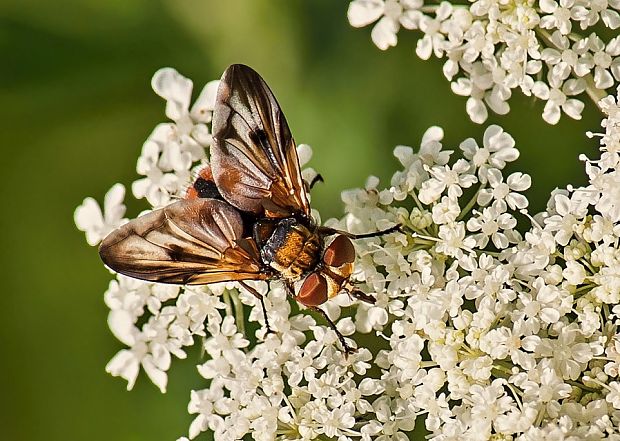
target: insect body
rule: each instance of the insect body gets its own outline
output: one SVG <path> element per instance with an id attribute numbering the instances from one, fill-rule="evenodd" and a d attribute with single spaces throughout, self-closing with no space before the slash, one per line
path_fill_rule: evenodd
<path id="1" fill-rule="evenodd" d="M 252 69 L 243 65 L 232 65 L 224 73 L 218 90 L 213 117 L 213 143 L 210 149 L 210 166 L 205 167 L 187 192 L 185 199 L 137 218 L 109 234 L 100 245 L 100 255 L 105 264 L 119 273 L 149 281 L 180 284 L 205 284 L 226 281 L 238 281 L 259 298 L 267 319 L 263 297 L 244 280 L 281 280 L 290 296 L 300 303 L 321 313 L 334 329 L 347 353 L 351 349 L 319 306 L 343 290 L 364 301 L 374 302 L 373 298 L 356 289 L 350 281 L 355 253 L 351 239 L 377 236 L 398 230 L 398 225 L 387 230 L 361 235 L 356 235 L 317 225 L 311 217 L 307 194 L 308 185 L 302 180 L 295 144 L 284 116 L 274 96 L 262 78 Z M 333 240 L 326 245 L 326 239 L 332 236 Z"/>
<path id="2" fill-rule="evenodd" d="M 261 258 L 264 263 L 274 269 L 284 278 L 292 281 L 296 281 L 316 267 L 319 261 L 323 246 L 323 241 L 321 235 L 317 233 L 316 229 L 313 231 L 293 218 L 286 218 L 278 222 L 264 242 L 260 241 L 261 224 L 256 224 L 257 238 L 261 247 Z"/>

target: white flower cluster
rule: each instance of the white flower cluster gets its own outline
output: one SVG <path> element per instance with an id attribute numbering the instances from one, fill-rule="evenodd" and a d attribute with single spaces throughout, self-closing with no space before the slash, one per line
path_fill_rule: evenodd
<path id="1" fill-rule="evenodd" d="M 216 440 L 238 440 L 248 436 L 258 440 L 405 440 L 420 416 L 431 439 L 443 441 L 503 439 L 536 440 L 620 439 L 620 110 L 620 103 L 610 96 L 599 104 L 607 114 L 600 137 L 602 154 L 600 160 L 586 160 L 589 186 L 555 191 L 546 211 L 530 218 L 533 227 L 521 234 L 516 222 L 526 220 L 528 201 L 522 193 L 532 185 L 528 175 L 517 172 L 506 175 L 504 167 L 519 157 L 513 138 L 496 125 L 488 127 L 481 143 L 469 138 L 452 151 L 442 148 L 443 131 L 435 126 L 427 131 L 418 150 L 401 145 L 393 151 L 402 166 L 385 189 L 372 176 L 364 188 L 343 193 L 347 214 L 342 220 L 330 219 L 325 224 L 362 234 L 402 223 L 404 232 L 356 241 L 357 258 L 354 276 L 359 288 L 377 298 L 374 305 L 359 303 L 343 293 L 323 305 L 340 331 L 358 351 L 346 357 L 333 330 L 289 300 L 279 283 L 250 283 L 265 296 L 269 322 L 275 333 L 266 334 L 261 306 L 255 297 L 233 282 L 193 288 L 152 284 L 117 275 L 105 295 L 111 330 L 126 347 L 111 360 L 106 370 L 127 380 L 131 389 L 141 368 L 163 392 L 173 356 L 185 358 L 184 348 L 200 340 L 206 357 L 197 370 L 205 380 L 205 389 L 192 391 L 188 409 L 195 417 L 188 432 L 191 440 L 204 431 L 213 431 Z M 189 183 L 189 171 L 195 158 L 206 162 L 204 151 L 198 154 L 196 132 L 205 134 L 201 142 L 208 142 L 208 126 L 187 112 L 189 102 L 161 92 L 168 99 L 167 114 L 176 122 L 165 126 L 173 136 L 158 145 L 149 176 L 163 176 L 175 185 L 160 187 L 161 181 L 147 177 L 151 204 L 158 207 Z M 122 187 L 115 186 L 106 197 L 104 214 L 90 197 L 76 211 L 75 221 L 92 245 L 123 220 Z M 188 81 L 169 69 L 155 74 L 155 91 L 167 90 L 156 79 L 173 78 L 175 87 Z M 299 156 L 309 160 L 310 149 L 303 145 Z M 170 165 L 185 154 L 183 168 Z"/>
<path id="2" fill-rule="evenodd" d="M 137 165 L 137 172 L 145 177 L 132 183 L 132 192 L 137 199 L 145 198 L 153 207 L 157 208 L 167 205 L 172 197 L 180 195 L 191 181 L 191 169 L 196 162 L 206 159 L 205 150 L 211 142 L 210 124 L 219 80 L 210 82 L 204 88 L 191 108 L 189 108 L 192 91 L 192 81 L 179 74 L 175 69 L 164 68 L 156 72 L 152 80 L 152 87 L 157 94 L 166 100 L 166 116 L 174 122 L 158 124 L 144 144 Z"/>
<path id="3" fill-rule="evenodd" d="M 513 90 L 519 88 L 526 96 L 534 96 L 546 102 L 543 113 L 544 120 L 551 124 L 557 124 L 562 112 L 574 119 L 580 119 L 584 104 L 578 96 L 585 91 L 596 101 L 605 96 L 608 90 L 620 82 L 620 37 L 615 37 L 606 42 L 599 36 L 605 34 L 599 28 L 614 30 L 620 28 L 620 0 L 470 0 L 461 4 L 444 1 L 438 4 L 415 0 L 352 0 L 347 15 L 352 26 L 361 27 L 377 22 L 371 32 L 372 41 L 382 50 L 397 44 L 397 34 L 400 28 L 422 31 L 423 37 L 417 41 L 416 54 L 424 60 L 433 56 L 444 58 L 443 73 L 450 82 L 454 93 L 467 97 L 466 110 L 473 122 L 482 123 L 488 118 L 488 108 L 499 114 L 506 114 L 510 109 L 508 102 Z"/>
<path id="4" fill-rule="evenodd" d="M 110 328 L 116 337 L 130 348 L 119 352 L 109 363 L 105 370 L 114 375 L 121 376 L 128 381 L 128 390 L 133 387 L 141 365 L 150 379 L 164 392 L 172 356 L 186 358 L 182 347 L 194 344 L 194 336 L 205 336 L 203 324 L 207 316 L 218 315 L 216 311 L 224 306 L 217 295 L 208 295 L 213 291 L 206 287 L 183 288 L 149 283 L 118 275 L 104 295 L 110 311 L 108 321 Z M 200 169 L 201 163 L 206 161 L 206 152 L 211 140 L 210 123 L 219 81 L 208 82 L 190 109 L 192 82 L 171 68 L 163 68 L 155 73 L 151 85 L 157 94 L 166 100 L 166 116 L 174 122 L 158 124 L 144 144 L 137 162 L 137 174 L 144 176 L 132 183 L 132 194 L 138 199 L 145 198 L 153 208 L 159 208 L 183 196 L 186 189 L 191 183 L 192 170 Z M 103 212 L 93 198 L 86 198 L 81 206 L 76 209 L 74 219 L 78 228 L 86 233 L 87 243 L 95 246 L 111 231 L 126 222 L 124 205 L 125 187 L 116 183 L 106 195 Z M 164 304 L 174 299 L 174 305 Z"/>

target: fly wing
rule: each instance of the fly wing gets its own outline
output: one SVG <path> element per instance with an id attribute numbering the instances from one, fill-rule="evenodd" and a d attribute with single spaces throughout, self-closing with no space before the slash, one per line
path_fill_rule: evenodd
<path id="1" fill-rule="evenodd" d="M 229 67 L 224 73 L 218 90 L 213 117 L 213 143 L 211 147 L 211 163 L 216 184 L 223 197 L 230 203 L 241 210 L 272 217 L 287 217 L 293 214 L 311 215 L 304 183 L 301 176 L 296 146 L 285 118 L 273 94 L 260 75 L 248 66 L 237 64 Z"/>
<path id="2" fill-rule="evenodd" d="M 262 272 L 256 245 L 251 239 L 242 239 L 243 225 L 239 212 L 229 204 L 223 201 L 212 199 L 194 199 L 179 201 L 168 206 L 139 217 L 115 230 L 104 239 L 99 248 L 100 255 L 105 264 L 115 271 L 131 277 L 154 282 L 180 284 L 204 284 L 226 281 L 254 279 L 266 279 L 270 276 Z"/>

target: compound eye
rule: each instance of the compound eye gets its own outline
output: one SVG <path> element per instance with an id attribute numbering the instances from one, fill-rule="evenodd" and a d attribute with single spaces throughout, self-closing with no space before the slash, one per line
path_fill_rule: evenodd
<path id="1" fill-rule="evenodd" d="M 302 285 L 296 298 L 296 300 L 306 306 L 317 306 L 325 303 L 328 299 L 328 290 L 327 283 L 324 276 L 319 273 L 315 272 L 307 276 Z"/>
<path id="2" fill-rule="evenodd" d="M 339 267 L 345 264 L 352 264 L 355 259 L 355 249 L 350 239 L 343 235 L 338 235 L 329 245 L 326 249 L 323 256 L 323 260 L 326 265 L 334 267 Z"/>

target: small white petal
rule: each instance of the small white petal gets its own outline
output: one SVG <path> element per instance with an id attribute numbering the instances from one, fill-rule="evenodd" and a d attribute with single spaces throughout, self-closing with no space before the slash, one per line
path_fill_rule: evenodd
<path id="1" fill-rule="evenodd" d="M 476 123 L 481 124 L 486 120 L 488 116 L 488 112 L 482 100 L 477 99 L 470 97 L 467 101 L 466 106 L 466 110 L 472 121 Z"/>
<path id="2" fill-rule="evenodd" d="M 117 182 L 106 194 L 104 200 L 104 210 L 106 223 L 113 224 L 119 221 L 124 216 L 126 209 L 125 205 L 122 204 L 125 196 L 125 187 L 121 184 Z"/>
<path id="3" fill-rule="evenodd" d="M 508 176 L 506 183 L 511 187 L 510 188 L 517 191 L 523 191 L 528 189 L 531 185 L 531 177 L 527 174 L 525 174 L 520 172 L 516 172 Z"/>
<path id="4" fill-rule="evenodd" d="M 428 143 L 434 141 L 438 142 L 442 140 L 444 136 L 444 132 L 442 128 L 437 126 L 431 126 L 424 132 L 421 143 L 423 145 Z"/>
<path id="5" fill-rule="evenodd" d="M 543 119 L 548 123 L 554 125 L 559 121 L 561 112 L 559 106 L 551 101 L 548 101 L 545 105 L 543 113 Z"/>
<path id="6" fill-rule="evenodd" d="M 162 68 L 154 74 L 151 84 L 153 89 L 156 93 L 167 101 L 166 110 L 166 114 L 171 120 L 179 120 L 183 114 L 187 113 L 191 99 L 192 81 L 180 74 L 174 68 Z"/>
<path id="7" fill-rule="evenodd" d="M 532 93 L 538 98 L 543 100 L 547 100 L 549 97 L 549 88 L 545 83 L 541 81 L 536 81 L 532 89 Z"/>
<path id="8" fill-rule="evenodd" d="M 307 144 L 299 144 L 297 147 L 298 158 L 299 160 L 299 165 L 302 167 L 306 165 L 310 160 L 312 158 L 313 152 L 311 147 Z"/>
<path id="9" fill-rule="evenodd" d="M 467 96 L 471 95 L 473 87 L 470 78 L 461 77 L 455 81 L 451 82 L 451 90 L 456 94 L 462 96 Z"/>
<path id="10" fill-rule="evenodd" d="M 215 104 L 218 87 L 220 82 L 219 80 L 209 82 L 205 85 L 192 107 L 190 113 L 193 120 L 197 122 L 203 122 L 207 123 L 211 121 L 211 112 L 213 111 Z"/>
<path id="11" fill-rule="evenodd" d="M 514 209 L 522 209 L 527 207 L 528 206 L 528 202 L 527 198 L 523 195 L 516 193 L 511 193 L 506 199 L 506 201 L 511 208 Z"/>
<path id="12" fill-rule="evenodd" d="M 574 119 L 579 120 L 581 119 L 581 114 L 584 108 L 584 104 L 582 101 L 575 99 L 570 99 L 562 106 L 562 110 L 569 116 Z"/>
<path id="13" fill-rule="evenodd" d="M 89 198 L 84 199 L 83 204 L 78 207 L 77 208 L 74 213 L 74 221 L 79 230 L 87 232 L 97 228 L 101 228 L 103 225 L 103 218 L 101 210 L 98 204 L 94 199 L 89 197 Z M 87 242 L 92 246 L 96 245 L 99 241 L 95 237 L 91 236 L 92 237 L 87 236 Z"/>
<path id="14" fill-rule="evenodd" d="M 383 15 L 384 9 L 384 2 L 381 0 L 355 0 L 349 4 L 347 15 L 350 24 L 355 27 L 362 27 L 372 23 L 377 20 Z"/>
<path id="15" fill-rule="evenodd" d="M 159 388 L 162 393 L 166 393 L 167 379 L 167 373 L 156 367 L 148 355 L 144 360 L 143 360 L 142 364 L 145 372 L 148 376 L 151 381 Z"/>
<path id="16" fill-rule="evenodd" d="M 121 350 L 109 361 L 105 368 L 106 372 L 107 372 L 114 376 L 120 376 L 128 381 L 127 390 L 131 390 L 135 383 L 139 370 L 139 362 L 134 355 L 132 351 L 128 350 Z"/>
<path id="17" fill-rule="evenodd" d="M 599 89 L 606 89 L 611 87 L 614 85 L 614 81 L 613 77 L 609 71 L 605 69 L 601 68 L 597 66 L 594 77 L 595 86 Z"/>
<path id="18" fill-rule="evenodd" d="M 418 40 L 416 46 L 416 53 L 420 58 L 424 60 L 428 60 L 433 52 L 433 48 L 432 39 L 430 35 L 425 35 L 423 38 Z"/>
<path id="19" fill-rule="evenodd" d="M 373 28 L 371 32 L 371 38 L 375 45 L 382 50 L 387 50 L 391 46 L 395 46 L 397 43 L 397 38 L 396 33 L 399 29 L 399 25 L 391 19 L 387 17 L 383 17 Z"/>
<path id="20" fill-rule="evenodd" d="M 108 316 L 108 326 L 117 339 L 126 345 L 131 346 L 135 343 L 134 322 L 130 313 L 123 309 L 111 310 Z"/>
<path id="21" fill-rule="evenodd" d="M 620 12 L 610 9 L 606 9 L 601 12 L 601 16 L 602 20 L 607 27 L 613 30 L 620 28 Z"/>

